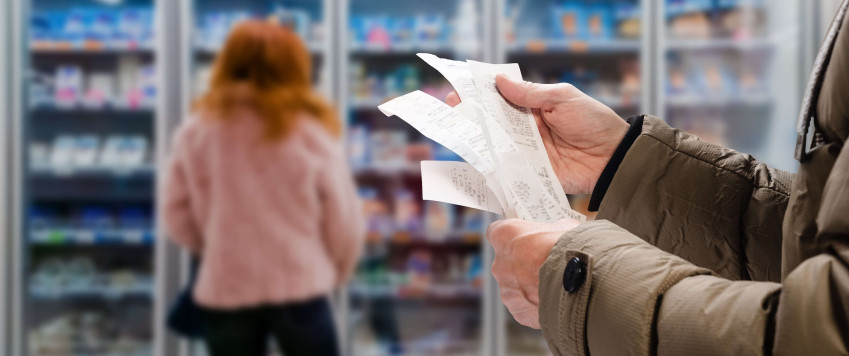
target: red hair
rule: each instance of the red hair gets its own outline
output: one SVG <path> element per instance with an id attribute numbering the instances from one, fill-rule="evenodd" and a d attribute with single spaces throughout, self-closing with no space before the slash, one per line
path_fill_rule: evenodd
<path id="1" fill-rule="evenodd" d="M 312 69 L 311 56 L 303 42 L 295 33 L 278 25 L 258 20 L 247 20 L 235 26 L 213 65 L 209 90 L 195 102 L 194 109 L 220 119 L 226 118 L 238 107 L 248 107 L 256 111 L 264 122 L 265 136 L 270 139 L 284 138 L 291 130 L 300 114 L 309 114 L 315 118 L 334 135 L 338 136 L 341 132 L 341 123 L 332 107 L 313 90 L 311 79 Z"/>

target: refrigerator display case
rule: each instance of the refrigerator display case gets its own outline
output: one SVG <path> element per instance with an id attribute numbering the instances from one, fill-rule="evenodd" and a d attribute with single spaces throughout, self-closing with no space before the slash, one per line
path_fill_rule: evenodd
<path id="1" fill-rule="evenodd" d="M 26 74 L 19 90 L 21 145 L 21 185 L 19 242 L 19 311 L 16 320 L 16 355 L 146 355 L 151 353 L 153 334 L 153 250 L 154 168 L 153 157 L 156 91 L 153 7 L 153 0 L 129 0 L 116 4 L 51 0 L 35 0 L 18 4 L 27 16 L 22 67 Z"/>
<path id="2" fill-rule="evenodd" d="M 342 39 L 348 51 L 340 72 L 350 161 L 355 174 L 367 219 L 368 233 L 364 255 L 348 289 L 345 337 L 348 355 L 463 355 L 486 354 L 484 325 L 486 290 L 484 286 L 489 264 L 484 262 L 483 235 L 489 216 L 477 210 L 422 200 L 419 160 L 459 160 L 456 155 L 424 137 L 397 117 L 385 117 L 376 107 L 383 102 L 415 90 L 420 90 L 442 99 L 453 89 L 439 73 L 415 56 L 418 51 L 459 60 L 483 58 L 483 4 L 475 0 L 439 0 L 424 2 L 404 2 L 385 0 L 349 0 L 345 5 L 346 23 Z"/>
<path id="3" fill-rule="evenodd" d="M 642 79 L 645 52 L 649 51 L 643 42 L 643 6 L 639 0 L 564 1 L 560 0 L 504 0 L 498 62 L 520 63 L 525 80 L 541 83 L 569 83 L 615 110 L 623 118 L 642 113 L 648 109 L 646 85 Z M 572 196 L 573 208 L 585 214 L 589 196 Z"/>
<path id="4" fill-rule="evenodd" d="M 314 78 L 317 88 L 326 93 L 331 94 L 329 67 L 326 62 L 330 48 L 330 43 L 327 39 L 329 35 L 325 20 L 330 6 L 326 0 L 253 0 L 236 2 L 224 0 L 187 0 L 193 2 L 193 15 L 194 21 L 191 39 L 192 51 L 191 78 L 192 97 L 196 97 L 205 91 L 208 84 L 211 66 L 216 55 L 225 41 L 233 26 L 240 21 L 247 19 L 261 19 L 280 24 L 292 30 L 300 36 L 312 54 L 313 58 Z"/>
<path id="5" fill-rule="evenodd" d="M 642 78 L 648 49 L 645 43 L 644 4 L 639 0 L 564 1 L 560 0 L 503 0 L 501 19 L 498 62 L 519 63 L 525 80 L 540 83 L 569 83 L 610 107 L 623 118 L 647 112 L 649 89 Z M 504 355 L 551 355 L 540 331 L 525 327 L 517 323 L 503 305 L 497 310 L 500 321 L 497 342 Z M 573 208 L 593 219 L 594 213 L 588 213 L 589 195 L 573 195 L 568 197 Z"/>
<path id="6" fill-rule="evenodd" d="M 798 114 L 804 77 L 800 62 L 807 59 L 800 55 L 801 15 L 803 2 L 790 0 L 779 1 L 741 0 L 666 0 L 663 12 L 664 24 L 660 39 L 665 65 L 660 71 L 663 85 L 659 94 L 661 113 L 671 125 L 695 134 L 704 140 L 733 148 L 750 154 L 776 168 L 792 170 L 797 166 L 792 156 L 795 142 L 794 123 Z"/>

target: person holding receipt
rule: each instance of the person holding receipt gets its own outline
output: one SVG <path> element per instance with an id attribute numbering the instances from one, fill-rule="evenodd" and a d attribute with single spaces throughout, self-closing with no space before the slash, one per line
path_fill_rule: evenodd
<path id="1" fill-rule="evenodd" d="M 770 168 L 748 155 L 704 142 L 647 114 L 622 120 L 612 110 L 568 84 L 544 85 L 496 77 L 496 86 L 506 100 L 533 111 L 550 160 L 567 194 L 592 194 L 590 208 L 598 211 L 598 220 L 584 223 L 567 220 L 549 224 L 512 219 L 493 222 L 486 234 L 496 253 L 492 269 L 504 303 L 520 324 L 541 329 L 552 352 L 558 355 L 803 354 L 849 354 L 849 145 L 845 145 L 849 129 L 849 18 L 844 0 L 816 59 L 797 126 L 796 158 L 801 163 L 796 174 Z M 461 102 L 454 92 L 445 99 L 453 107 Z"/>

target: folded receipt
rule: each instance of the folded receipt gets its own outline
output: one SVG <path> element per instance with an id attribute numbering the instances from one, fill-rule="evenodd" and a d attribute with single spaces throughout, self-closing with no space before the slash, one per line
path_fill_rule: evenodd
<path id="1" fill-rule="evenodd" d="M 515 79 L 522 79 L 518 64 L 493 64 L 471 61 L 464 62 L 445 59 L 429 54 L 420 53 L 419 57 L 442 74 L 455 89 L 463 103 L 453 108 L 433 97 L 420 91 L 415 91 L 378 106 L 385 115 L 399 117 L 424 135 L 458 154 L 465 162 L 422 161 L 423 199 L 444 202 L 492 212 L 511 218 L 546 222 L 569 218 L 584 221 L 585 217 L 571 208 L 549 160 L 534 118 L 529 109 L 516 106 L 506 101 L 495 88 L 495 75 L 503 74 Z"/>

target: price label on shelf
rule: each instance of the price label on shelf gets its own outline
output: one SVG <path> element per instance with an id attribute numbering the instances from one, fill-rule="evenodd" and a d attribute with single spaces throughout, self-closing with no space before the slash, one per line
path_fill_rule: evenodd
<path id="1" fill-rule="evenodd" d="M 75 242 L 82 244 L 94 244 L 96 240 L 96 235 L 94 231 L 90 230 L 77 230 L 74 234 L 72 238 Z"/>
<path id="2" fill-rule="evenodd" d="M 123 238 L 126 243 L 131 244 L 142 244 L 144 241 L 144 232 L 141 230 L 128 230 L 123 233 Z"/>

